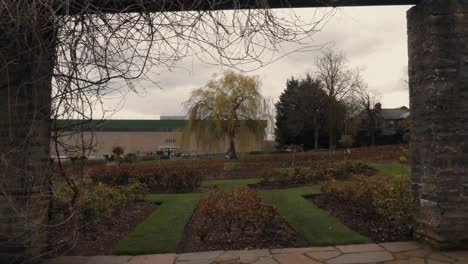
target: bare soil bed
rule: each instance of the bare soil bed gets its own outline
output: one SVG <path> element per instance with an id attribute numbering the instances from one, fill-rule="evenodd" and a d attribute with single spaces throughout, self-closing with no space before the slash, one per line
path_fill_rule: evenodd
<path id="1" fill-rule="evenodd" d="M 78 255 L 82 256 L 103 255 L 111 255 L 113 247 L 122 239 L 129 235 L 137 225 L 144 221 L 150 214 L 158 208 L 158 204 L 151 202 L 138 202 L 131 205 L 120 215 L 112 219 L 108 219 L 102 223 L 97 225 L 88 226 L 80 230 L 79 238 L 74 248 L 64 253 L 67 255 Z M 70 230 L 55 230 L 52 234 L 50 240 L 55 241 L 63 237 L 63 233 Z"/>
<path id="2" fill-rule="evenodd" d="M 351 229 L 369 238 L 376 243 L 402 241 L 407 241 L 412 239 L 412 232 L 411 228 L 394 224 L 387 221 L 373 211 L 357 206 L 351 202 L 347 201 L 339 200 L 331 196 L 323 194 L 308 196 L 307 199 L 318 207 L 329 212 Z"/>
<path id="3" fill-rule="evenodd" d="M 188 252 L 210 251 L 219 250 L 236 250 L 260 248 L 285 248 L 304 247 L 309 246 L 308 242 L 289 225 L 283 218 L 278 215 L 272 223 L 272 231 L 264 234 L 261 233 L 256 230 L 234 230 L 230 233 L 219 232 L 209 236 L 202 241 L 200 239 L 194 232 L 193 227 L 194 219 L 192 218 L 185 228 L 184 237 L 178 251 L 179 253 Z"/>

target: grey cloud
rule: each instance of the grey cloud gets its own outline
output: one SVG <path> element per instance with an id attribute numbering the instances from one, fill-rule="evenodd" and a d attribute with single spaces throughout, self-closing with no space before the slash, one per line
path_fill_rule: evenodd
<path id="1" fill-rule="evenodd" d="M 407 7 L 387 7 L 385 8 L 344 8 L 339 10 L 322 31 L 314 35 L 312 44 L 316 45 L 328 43 L 345 52 L 352 66 L 364 68 L 363 75 L 371 88 L 381 92 L 384 107 L 408 105 L 408 93 L 402 80 L 405 78 L 404 73 L 407 63 L 406 25 L 405 14 Z M 148 75 L 158 86 L 144 80 L 140 84 L 140 88 L 144 88 L 145 92 L 140 95 L 128 94 L 125 100 L 125 106 L 111 118 L 153 118 L 161 114 L 174 114 L 185 113 L 181 103 L 187 99 L 191 90 L 203 86 L 214 74 L 218 74 L 227 68 L 205 64 L 194 58 L 186 58 L 177 64 L 177 68 L 170 71 L 159 71 L 155 69 Z M 270 65 L 248 74 L 256 74 L 260 76 L 263 84 L 262 90 L 265 95 L 276 99 L 284 89 L 286 80 L 292 76 L 302 76 L 307 72 L 313 72 L 313 65 L 316 57 L 321 51 L 308 51 L 289 55 Z M 313 12 L 309 8 L 295 11 L 302 17 L 308 19 Z M 294 49 L 296 45 L 284 43 L 284 49 L 289 50 Z M 113 100 L 104 100 L 107 107 L 112 108 Z"/>

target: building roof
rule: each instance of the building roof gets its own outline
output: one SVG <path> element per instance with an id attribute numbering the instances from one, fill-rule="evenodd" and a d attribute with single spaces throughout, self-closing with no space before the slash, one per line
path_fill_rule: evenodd
<path id="1" fill-rule="evenodd" d="M 57 130 L 64 131 L 95 131 L 118 132 L 170 132 L 182 130 L 187 126 L 188 120 L 175 119 L 171 120 L 167 119 L 163 120 L 124 120 L 110 119 L 108 120 L 56 120 Z M 266 120 L 261 120 L 266 126 Z M 243 123 L 248 121 L 237 121 Z"/>
<path id="2" fill-rule="evenodd" d="M 385 119 L 387 120 L 396 119 L 404 119 L 409 116 L 409 115 L 410 112 L 408 108 L 403 106 L 403 107 L 391 109 L 386 109 L 384 108 L 379 111 L 380 116 Z"/>
<path id="3" fill-rule="evenodd" d="M 110 131 L 121 132 L 125 131 L 154 132 L 170 132 L 176 130 L 183 129 L 186 125 L 188 121 L 186 120 L 126 120 L 119 120 L 115 119 L 113 120 L 57 120 L 56 122 L 58 130 L 63 130 L 67 131 L 72 130 L 82 130 L 86 131 L 90 130 L 95 131 Z"/>

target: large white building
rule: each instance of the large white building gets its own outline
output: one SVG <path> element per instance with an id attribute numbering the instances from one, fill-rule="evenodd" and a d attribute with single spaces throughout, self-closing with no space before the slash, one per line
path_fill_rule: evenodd
<path id="1" fill-rule="evenodd" d="M 111 155 L 114 146 L 120 146 L 124 148 L 125 154 L 133 153 L 139 156 L 144 156 L 153 155 L 159 152 L 167 156 L 171 156 L 177 153 L 203 154 L 212 153 L 224 153 L 228 148 L 228 142 L 220 142 L 209 148 L 198 146 L 196 140 L 192 140 L 188 143 L 182 144 L 182 133 L 188 122 L 187 120 L 181 118 L 167 117 L 163 117 L 159 120 L 93 120 L 89 121 L 73 120 L 57 120 L 58 134 L 57 140 L 59 144 L 59 156 L 65 156 L 76 155 L 76 152 L 82 153 L 82 146 L 86 147 L 86 156 L 92 156 L 101 157 L 105 155 Z M 263 145 L 263 141 L 258 141 L 243 149 L 243 151 L 257 151 L 262 149 Z M 53 150 L 55 148 L 53 140 Z"/>

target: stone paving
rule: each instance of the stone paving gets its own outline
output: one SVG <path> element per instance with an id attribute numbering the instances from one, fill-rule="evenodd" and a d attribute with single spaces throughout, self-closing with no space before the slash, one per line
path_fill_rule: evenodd
<path id="1" fill-rule="evenodd" d="M 95 256 L 91 257 L 75 256 L 60 257 L 44 261 L 48 264 L 353 264 L 366 263 L 399 264 L 445 264 L 449 263 L 458 264 L 468 264 L 468 251 L 439 251 L 415 242 L 397 242 L 393 243 L 369 244 L 338 246 L 301 248 L 246 250 L 224 251 L 217 251 L 177 254 L 167 254 L 132 256 Z"/>

